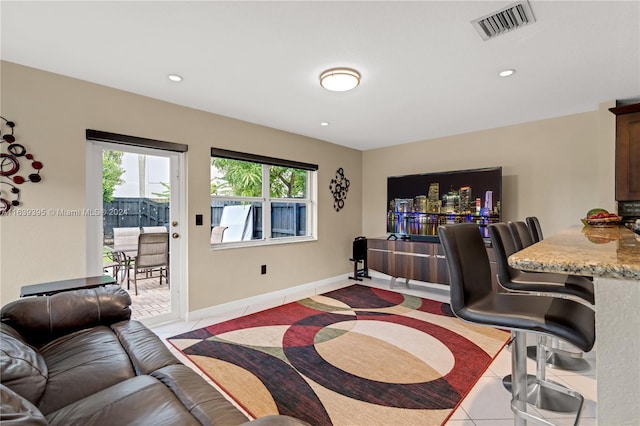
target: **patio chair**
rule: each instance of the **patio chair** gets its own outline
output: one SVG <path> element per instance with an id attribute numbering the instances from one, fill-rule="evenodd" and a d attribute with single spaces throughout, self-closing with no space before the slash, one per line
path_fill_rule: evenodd
<path id="1" fill-rule="evenodd" d="M 138 241 L 138 237 L 141 233 L 140 227 L 120 227 L 118 228 L 113 228 L 113 251 L 112 255 L 114 261 L 119 263 L 118 269 L 121 274 L 120 282 L 123 282 L 126 277 L 128 287 L 129 289 L 130 282 L 129 277 L 130 269 L 133 268 L 133 258 L 128 254 L 137 250 Z"/>
<path id="2" fill-rule="evenodd" d="M 164 232 L 168 232 L 167 228 L 164 226 L 145 226 L 147 227 L 142 227 L 142 233 L 153 233 Z"/>
<path id="3" fill-rule="evenodd" d="M 138 236 L 140 235 L 141 231 L 139 227 L 122 227 L 120 228 L 113 228 L 114 248 L 130 246 L 131 247 L 135 247 L 138 242 Z"/>
<path id="4" fill-rule="evenodd" d="M 169 232 L 159 232 L 157 233 L 140 233 L 138 240 L 138 248 L 137 253 L 133 259 L 133 277 L 135 293 L 138 296 L 137 277 L 140 272 L 144 272 L 158 270 L 159 272 L 160 285 L 162 285 L 163 276 L 166 280 L 168 286 L 169 284 Z"/>
<path id="5" fill-rule="evenodd" d="M 225 226 L 214 226 L 212 229 L 211 233 L 210 242 L 212 244 L 217 244 L 222 243 L 223 239 L 224 231 L 228 228 Z"/>

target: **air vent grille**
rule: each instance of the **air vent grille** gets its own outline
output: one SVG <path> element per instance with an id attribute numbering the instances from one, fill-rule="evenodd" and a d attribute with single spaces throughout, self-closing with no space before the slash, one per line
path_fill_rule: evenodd
<path id="1" fill-rule="evenodd" d="M 536 21 L 529 4 L 528 1 L 520 1 L 489 15 L 482 17 L 471 22 L 474 27 L 479 33 L 483 40 L 488 40 Z"/>

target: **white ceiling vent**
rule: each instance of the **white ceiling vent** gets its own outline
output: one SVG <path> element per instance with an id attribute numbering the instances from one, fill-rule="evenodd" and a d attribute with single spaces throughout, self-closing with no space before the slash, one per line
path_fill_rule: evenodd
<path id="1" fill-rule="evenodd" d="M 523 0 L 508 6 L 498 11 L 475 20 L 470 21 L 476 30 L 485 41 L 526 25 L 535 22 L 535 18 L 533 14 L 530 6 L 527 0 Z"/>

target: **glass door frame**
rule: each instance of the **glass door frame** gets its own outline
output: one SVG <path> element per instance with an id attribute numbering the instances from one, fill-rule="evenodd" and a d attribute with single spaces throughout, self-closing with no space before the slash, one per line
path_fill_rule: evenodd
<path id="1" fill-rule="evenodd" d="M 146 318 L 140 321 L 146 325 L 153 325 L 185 318 L 187 295 L 185 258 L 186 244 L 186 192 L 184 175 L 185 165 L 185 157 L 184 153 L 159 149 L 139 147 L 122 144 L 87 140 L 86 147 L 86 206 L 89 211 L 102 211 L 103 206 L 102 197 L 102 156 L 103 150 L 111 150 L 146 155 L 164 157 L 170 159 L 170 208 L 171 222 L 169 230 L 170 238 L 170 276 L 171 306 L 169 314 Z M 103 227 L 102 215 L 86 215 L 86 267 L 87 275 L 103 275 L 102 263 Z M 171 237 L 175 233 L 179 234 L 177 238 Z M 178 222 L 174 227 L 173 222 Z"/>

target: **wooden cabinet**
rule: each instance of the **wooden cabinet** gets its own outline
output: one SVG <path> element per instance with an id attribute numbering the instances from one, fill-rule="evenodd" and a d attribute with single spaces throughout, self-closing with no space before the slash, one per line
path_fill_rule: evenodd
<path id="1" fill-rule="evenodd" d="M 393 284 L 397 278 L 449 285 L 450 281 L 444 252 L 441 244 L 437 243 L 379 239 L 367 239 L 368 251 L 367 256 L 368 268 L 391 276 Z M 492 272 L 493 285 L 497 289 L 495 256 L 492 248 L 487 248 Z"/>
<path id="2" fill-rule="evenodd" d="M 640 200 L 640 103 L 638 103 L 609 109 L 616 115 L 616 162 L 615 167 L 616 185 L 616 200 L 621 201 L 631 201 Z"/>

